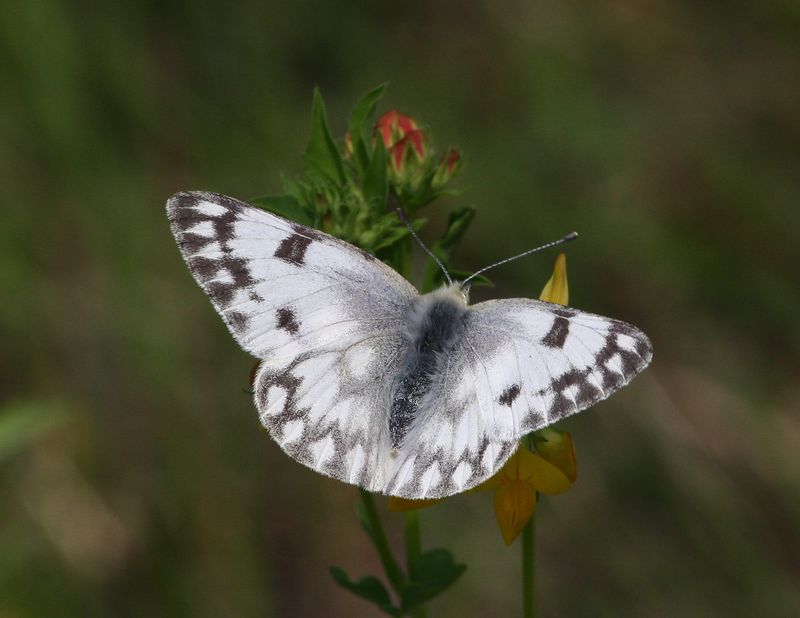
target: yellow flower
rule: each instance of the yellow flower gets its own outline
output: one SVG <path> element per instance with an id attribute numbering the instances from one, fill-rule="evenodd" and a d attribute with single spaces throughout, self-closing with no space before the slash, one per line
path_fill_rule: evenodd
<path id="1" fill-rule="evenodd" d="M 534 512 L 537 499 L 537 492 L 552 495 L 566 492 L 572 484 L 564 472 L 541 456 L 532 452 L 525 445 L 520 445 L 517 451 L 498 473 L 478 487 L 478 491 L 495 489 L 494 505 L 497 521 L 505 543 L 509 546 L 520 533 Z"/>

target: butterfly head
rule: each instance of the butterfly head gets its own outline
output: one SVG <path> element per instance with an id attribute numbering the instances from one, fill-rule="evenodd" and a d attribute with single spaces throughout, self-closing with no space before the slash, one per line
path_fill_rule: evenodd
<path id="1" fill-rule="evenodd" d="M 469 284 L 465 284 L 456 281 L 445 285 L 444 285 L 435 292 L 436 296 L 443 297 L 447 297 L 459 304 L 468 305 L 469 303 L 469 294 L 470 288 Z"/>
<path id="2" fill-rule="evenodd" d="M 454 282 L 451 286 L 460 298 L 465 304 L 469 304 L 469 298 L 470 286 L 469 282 Z"/>
<path id="3" fill-rule="evenodd" d="M 423 306 L 427 307 L 428 303 L 442 302 L 459 306 L 466 307 L 469 303 L 469 285 L 465 286 L 459 282 L 442 285 L 442 286 L 426 294 L 421 297 L 427 299 Z"/>

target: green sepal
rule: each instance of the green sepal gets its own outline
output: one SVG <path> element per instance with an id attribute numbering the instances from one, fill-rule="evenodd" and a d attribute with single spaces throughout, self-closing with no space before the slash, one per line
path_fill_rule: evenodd
<path id="1" fill-rule="evenodd" d="M 373 576 L 366 576 L 355 582 L 351 580 L 343 569 L 337 566 L 331 566 L 329 570 L 332 578 L 339 586 L 348 590 L 357 596 L 373 603 L 384 612 L 393 616 L 402 616 L 404 612 L 392 604 L 388 591 L 382 582 L 377 578 Z"/>
<path id="2" fill-rule="evenodd" d="M 439 548 L 427 551 L 412 559 L 409 566 L 409 581 L 401 591 L 402 609 L 406 612 L 417 606 L 434 598 L 454 583 L 466 570 L 466 565 L 456 563 L 451 553 L 444 549 Z"/>
<path id="3" fill-rule="evenodd" d="M 318 88 L 315 88 L 313 98 L 311 120 L 311 134 L 303 156 L 306 173 L 324 178 L 343 185 L 346 180 L 343 163 L 340 150 L 330 133 L 327 121 L 324 101 Z"/>
<path id="4" fill-rule="evenodd" d="M 264 196 L 255 198 L 250 200 L 251 204 L 275 214 L 307 226 L 313 227 L 315 223 L 313 214 L 309 212 L 307 208 L 302 205 L 292 195 L 284 194 L 285 195 Z"/>

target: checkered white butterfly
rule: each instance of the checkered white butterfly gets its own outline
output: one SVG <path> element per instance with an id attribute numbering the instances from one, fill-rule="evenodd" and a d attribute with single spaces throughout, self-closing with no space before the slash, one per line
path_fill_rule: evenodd
<path id="1" fill-rule="evenodd" d="M 404 278 L 370 254 L 326 234 L 218 194 L 187 191 L 173 196 L 166 205 L 171 227 L 188 267 L 242 348 L 262 361 L 255 380 L 255 402 L 263 425 L 288 455 L 322 474 L 381 493 L 415 499 L 443 497 L 472 488 L 495 473 L 514 452 L 521 437 L 586 408 L 610 395 L 647 366 L 653 354 L 648 338 L 635 327 L 616 320 L 530 299 L 493 300 L 469 306 L 466 291 L 457 283 L 421 296 Z"/>

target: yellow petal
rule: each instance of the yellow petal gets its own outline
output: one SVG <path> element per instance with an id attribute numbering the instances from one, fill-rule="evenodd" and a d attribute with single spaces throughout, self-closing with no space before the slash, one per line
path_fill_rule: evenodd
<path id="1" fill-rule="evenodd" d="M 391 512 L 404 512 L 424 508 L 440 502 L 442 499 L 409 499 L 393 496 L 389 496 L 388 509 Z"/>
<path id="2" fill-rule="evenodd" d="M 521 481 L 529 484 L 535 489 L 545 494 L 552 495 L 566 492 L 570 486 L 570 481 L 562 470 L 542 457 L 532 452 L 525 445 L 520 445 L 517 451 L 497 473 L 471 490 L 471 492 L 494 490 L 503 484 L 513 481 Z"/>
<path id="3" fill-rule="evenodd" d="M 569 303 L 569 296 L 566 265 L 566 256 L 562 252 L 557 258 L 552 276 L 545 285 L 539 297 L 543 301 L 565 305 Z"/>
<path id="4" fill-rule="evenodd" d="M 488 479 L 475 487 L 468 491 L 473 492 L 493 490 L 510 479 L 515 479 L 519 480 L 519 462 L 520 452 L 524 450 L 530 452 L 529 450 L 520 444 L 517 450 L 501 469 Z"/>
<path id="5" fill-rule="evenodd" d="M 495 493 L 494 500 L 495 513 L 502 536 L 506 545 L 510 545 L 521 532 L 534 512 L 536 503 L 536 494 L 533 488 L 528 483 L 521 481 L 508 481 L 500 485 Z"/>
<path id="6" fill-rule="evenodd" d="M 527 483 L 539 492 L 550 495 L 564 493 L 569 489 L 571 484 L 565 473 L 553 464 L 542 457 L 530 451 L 522 445 L 513 459 L 516 459 L 516 469 L 511 469 L 506 472 L 509 479 L 521 481 Z"/>
<path id="7" fill-rule="evenodd" d="M 571 483 L 575 482 L 577 475 L 577 467 L 574 446 L 570 432 L 560 432 L 550 429 L 545 429 L 536 433 L 536 448 L 539 454 L 546 460 L 554 465 L 564 473 Z"/>

